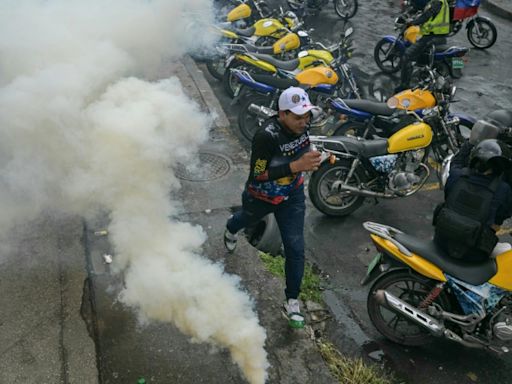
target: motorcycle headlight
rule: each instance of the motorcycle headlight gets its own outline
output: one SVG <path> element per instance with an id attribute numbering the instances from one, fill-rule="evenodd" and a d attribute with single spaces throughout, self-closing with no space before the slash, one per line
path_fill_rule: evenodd
<path id="1" fill-rule="evenodd" d="M 394 109 L 398 107 L 399 103 L 399 102 L 398 98 L 394 97 L 392 97 L 388 99 L 386 103 L 389 108 Z"/>

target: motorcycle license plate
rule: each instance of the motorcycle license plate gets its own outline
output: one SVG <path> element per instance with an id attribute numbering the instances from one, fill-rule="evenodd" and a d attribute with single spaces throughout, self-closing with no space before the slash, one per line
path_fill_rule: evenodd
<path id="1" fill-rule="evenodd" d="M 460 69 L 464 68 L 464 60 L 461 58 L 452 58 L 452 68 L 455 69 Z"/>

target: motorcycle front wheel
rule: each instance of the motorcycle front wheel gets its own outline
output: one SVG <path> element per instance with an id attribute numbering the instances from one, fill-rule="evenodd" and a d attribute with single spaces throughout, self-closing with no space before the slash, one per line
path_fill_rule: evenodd
<path id="1" fill-rule="evenodd" d="M 265 123 L 267 119 L 257 116 L 254 112 L 250 110 L 250 106 L 253 104 L 257 106 L 267 106 L 267 107 L 271 105 L 272 99 L 270 96 L 259 94 L 255 94 L 246 98 L 244 102 L 241 106 L 238 116 L 238 122 L 239 128 L 242 134 L 247 140 L 252 141 L 253 138 L 258 129 L 260 129 Z"/>
<path id="2" fill-rule="evenodd" d="M 313 172 L 309 181 L 308 190 L 310 200 L 317 209 L 324 214 L 330 216 L 345 216 L 350 214 L 361 206 L 364 200 L 363 196 L 351 194 L 341 189 L 341 186 L 349 172 L 351 168 L 351 161 L 346 159 L 336 161 L 332 166 L 329 162 L 324 162 L 317 171 Z M 351 178 L 346 183 L 353 187 L 358 187 L 364 179 L 364 173 L 357 167 Z"/>
<path id="3" fill-rule="evenodd" d="M 424 327 L 419 324 L 379 303 L 374 294 L 379 290 L 384 290 L 418 309 L 419 304 L 423 301 L 435 285 L 434 281 L 430 280 L 408 270 L 402 269 L 387 272 L 377 279 L 370 289 L 367 300 L 367 308 L 370 319 L 375 328 L 384 336 L 394 342 L 406 346 L 418 346 L 423 345 L 431 341 L 432 336 Z M 449 311 L 449 301 L 443 291 L 434 302 L 441 306 L 443 310 Z"/>
<path id="4" fill-rule="evenodd" d="M 351 18 L 354 17 L 357 12 L 358 6 L 358 0 L 333 0 L 334 6 L 335 11 L 339 17 L 346 20 Z"/>
<path id="5" fill-rule="evenodd" d="M 374 52 L 374 58 L 376 63 L 382 72 L 390 74 L 398 72 L 402 66 L 402 53 L 398 47 L 392 43 L 382 38 L 375 47 Z"/>
<path id="6" fill-rule="evenodd" d="M 225 62 L 225 58 L 223 57 L 215 57 L 217 58 L 209 59 L 207 60 L 206 65 L 208 71 L 212 76 L 218 80 L 222 80 L 226 69 L 224 64 Z"/>
<path id="7" fill-rule="evenodd" d="M 477 17 L 470 22 L 467 28 L 467 35 L 468 39 L 473 46 L 478 49 L 485 49 L 489 48 L 494 45 L 497 39 L 497 30 L 494 24 L 489 20 L 479 17 Z"/>

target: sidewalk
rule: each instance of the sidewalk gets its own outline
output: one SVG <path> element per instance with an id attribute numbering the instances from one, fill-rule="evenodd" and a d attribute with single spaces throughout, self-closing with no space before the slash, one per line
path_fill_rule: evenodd
<path id="1" fill-rule="evenodd" d="M 483 3 L 484 8 L 497 15 L 512 21 L 512 0 L 484 0 Z"/>

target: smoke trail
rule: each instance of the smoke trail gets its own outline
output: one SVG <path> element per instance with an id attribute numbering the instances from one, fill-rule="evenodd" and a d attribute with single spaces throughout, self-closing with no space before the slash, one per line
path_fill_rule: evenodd
<path id="1" fill-rule="evenodd" d="M 124 303 L 139 310 L 142 318 L 172 322 L 182 331 L 199 341 L 223 345 L 228 348 L 250 383 L 265 383 L 268 364 L 264 350 L 265 332 L 259 324 L 248 296 L 239 290 L 239 278 L 224 274 L 222 268 L 201 257 L 199 250 L 206 237 L 201 227 L 168 219 L 177 212 L 168 193 L 179 189 L 179 182 L 172 173 L 173 164 L 193 159 L 199 145 L 206 140 L 209 121 L 184 94 L 178 80 L 174 78 L 153 82 L 142 81 L 140 77 L 153 78 L 163 61 L 179 57 L 188 48 L 198 46 L 198 36 L 208 36 L 208 32 L 196 30 L 194 34 L 184 33 L 192 22 L 207 22 L 211 19 L 210 0 L 136 1 L 38 1 L 4 1 L 0 7 L 0 100 L 0 202 L 4 210 L 0 220 L 0 230 L 3 234 L 13 224 L 34 218 L 46 209 L 88 215 L 104 208 L 111 213 L 110 238 L 116 251 L 115 267 L 125 275 L 126 287 L 120 297 Z"/>

